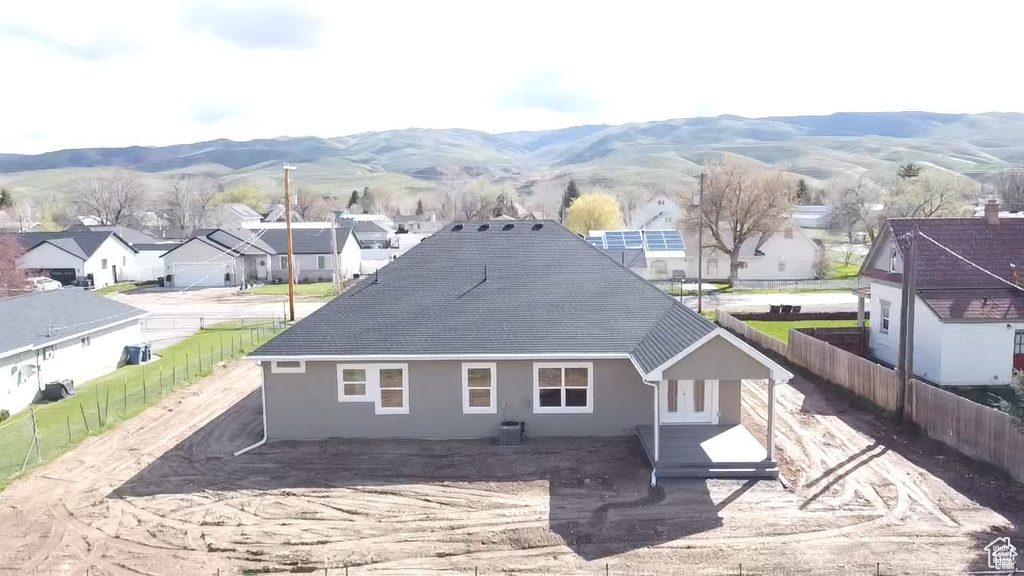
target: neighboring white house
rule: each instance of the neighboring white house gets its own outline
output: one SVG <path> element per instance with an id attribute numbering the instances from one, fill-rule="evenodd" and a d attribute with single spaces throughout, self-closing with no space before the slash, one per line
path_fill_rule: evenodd
<path id="1" fill-rule="evenodd" d="M 169 287 L 185 289 L 203 287 L 243 286 L 249 284 L 269 282 L 272 278 L 274 250 L 261 240 L 261 233 L 243 229 L 215 229 L 198 231 L 196 235 L 163 254 L 162 258 Z"/>
<path id="2" fill-rule="evenodd" d="M 420 234 L 431 234 L 439 230 L 444 227 L 444 222 L 438 219 L 435 212 L 430 212 L 420 215 L 409 215 L 405 216 L 401 215 L 394 217 L 393 221 L 398 231 L 404 230 L 406 232 Z"/>
<path id="3" fill-rule="evenodd" d="M 822 230 L 828 228 L 833 208 L 828 205 L 798 205 L 793 207 L 792 214 L 793 222 L 797 225 L 806 230 Z"/>
<path id="4" fill-rule="evenodd" d="M 974 385 L 1003 385 L 1011 383 L 1014 370 L 1024 369 L 1024 273 L 1016 272 L 1024 263 L 1024 218 L 999 218 L 997 204 L 991 204 L 987 216 L 980 218 L 932 218 L 888 220 L 862 266 L 861 276 L 870 279 L 870 292 L 858 291 L 863 309 L 865 298 L 870 298 L 869 350 L 872 358 L 892 366 L 898 365 L 900 330 L 902 316 L 901 297 L 905 257 L 910 237 L 919 232 L 932 240 L 917 236 L 917 270 L 913 338 L 913 369 L 918 377 L 943 386 Z M 973 263 L 969 264 L 949 253 L 947 249 Z"/>
<path id="5" fill-rule="evenodd" d="M 65 285 L 69 285 L 82 278 L 91 278 L 96 288 L 108 286 L 124 279 L 123 273 L 134 266 L 138 252 L 122 237 L 111 231 L 77 231 L 70 230 L 59 232 L 31 232 L 18 234 L 18 239 L 27 252 L 19 262 L 19 267 L 32 273 L 51 277 Z"/>
<path id="6" fill-rule="evenodd" d="M 597 248 L 607 251 L 609 256 L 648 279 L 654 280 L 685 279 L 686 248 L 679 232 L 675 230 L 592 230 L 585 239 Z"/>
<path id="7" fill-rule="evenodd" d="M 319 230 L 292 229 L 293 252 L 295 259 L 294 273 L 298 282 L 328 282 L 332 280 L 333 274 L 331 231 L 328 227 Z M 339 269 L 342 279 L 349 279 L 360 272 L 361 250 L 351 228 L 339 228 L 335 230 Z M 274 250 L 272 280 L 279 281 L 287 281 L 288 268 L 287 253 L 287 231 L 280 229 L 268 229 L 261 232 L 261 239 Z"/>
<path id="8" fill-rule="evenodd" d="M 740 248 L 739 280 L 797 280 L 812 279 L 816 277 L 815 265 L 823 248 L 790 219 L 786 219 L 778 231 L 759 244 L 759 239 L 749 239 Z M 703 261 L 705 280 L 728 280 L 730 275 L 730 255 L 709 246 L 714 242 L 705 230 Z M 696 279 L 698 262 L 695 248 L 698 244 L 696 231 L 687 231 L 684 235 L 685 244 L 691 247 L 686 258 L 686 277 Z"/>
<path id="9" fill-rule="evenodd" d="M 27 294 L 0 300 L 0 316 L 6 325 L 18 328 L 0 331 L 0 408 L 14 413 L 28 406 L 47 383 L 68 378 L 79 384 L 115 370 L 123 362 L 125 346 L 141 343 L 140 320 L 147 312 L 81 289 L 67 288 L 63 290 Z"/>
<path id="10" fill-rule="evenodd" d="M 632 214 L 626 214 L 628 224 L 631 228 L 642 229 L 678 229 L 680 206 L 673 199 L 666 195 L 659 195 L 652 198 Z"/>
<path id="11" fill-rule="evenodd" d="M 247 205 L 239 203 L 219 205 L 211 211 L 204 220 L 212 228 L 249 228 L 258 226 L 261 223 L 263 216 Z"/>
<path id="12" fill-rule="evenodd" d="M 75 225 L 67 228 L 65 232 L 80 232 L 87 231 L 114 232 L 129 244 L 136 252 L 134 262 L 130 262 L 122 269 L 118 269 L 118 281 L 155 281 L 164 274 L 164 266 L 161 258 L 163 254 L 183 241 L 179 239 L 172 239 L 158 238 L 134 229 L 119 225 L 111 226 L 102 225 L 96 226 Z"/>

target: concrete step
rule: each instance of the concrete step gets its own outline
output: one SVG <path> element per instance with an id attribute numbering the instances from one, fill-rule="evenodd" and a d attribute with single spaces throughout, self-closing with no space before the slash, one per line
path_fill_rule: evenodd
<path id="1" fill-rule="evenodd" d="M 658 467 L 657 472 L 658 479 L 673 478 L 778 478 L 778 468 L 774 466 L 767 467 L 729 468 L 720 468 L 693 466 L 671 466 L 667 467 Z"/>

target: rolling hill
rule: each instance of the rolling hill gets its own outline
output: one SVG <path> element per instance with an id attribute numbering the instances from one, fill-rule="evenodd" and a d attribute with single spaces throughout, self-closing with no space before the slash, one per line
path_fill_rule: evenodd
<path id="1" fill-rule="evenodd" d="M 243 142 L 223 140 L 159 147 L 100 148 L 56 151 L 37 155 L 0 154 L 0 185 L 29 194 L 60 189 L 61 183 L 90 167 L 114 166 L 141 172 L 156 180 L 184 172 L 209 173 L 229 183 L 242 182 L 274 188 L 280 185 L 280 165 L 286 161 L 300 166 L 295 180 L 313 191 L 341 192 L 366 186 L 386 186 L 414 195 L 433 190 L 439 168 L 457 166 L 481 177 L 516 181 L 528 195 L 530 182 L 576 178 L 582 186 L 611 189 L 640 188 L 652 191 L 669 191 L 690 187 L 704 160 L 727 152 L 795 172 L 812 181 L 875 170 L 892 170 L 897 163 L 912 161 L 958 172 L 982 173 L 1024 164 L 1024 113 L 944 114 L 921 112 L 889 112 L 885 113 L 840 113 L 827 116 L 772 117 L 751 119 L 734 116 L 682 119 L 619 125 L 591 125 L 544 131 L 495 134 L 463 129 L 404 129 L 329 138 L 311 137 L 262 139 Z"/>

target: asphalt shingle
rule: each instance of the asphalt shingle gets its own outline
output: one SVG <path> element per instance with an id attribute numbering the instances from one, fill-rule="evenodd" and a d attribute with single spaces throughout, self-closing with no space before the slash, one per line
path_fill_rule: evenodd
<path id="1" fill-rule="evenodd" d="M 549 221 L 511 222 L 476 222 L 452 223 L 373 275 L 253 352 L 252 356 L 490 354 L 631 354 L 645 372 L 655 368 L 716 327 L 557 223 Z"/>

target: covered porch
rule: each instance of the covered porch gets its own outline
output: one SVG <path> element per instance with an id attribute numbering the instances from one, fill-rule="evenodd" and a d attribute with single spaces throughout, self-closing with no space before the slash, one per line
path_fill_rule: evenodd
<path id="1" fill-rule="evenodd" d="M 644 375 L 644 383 L 653 388 L 653 424 L 641 423 L 634 428 L 645 456 L 652 469 L 651 482 L 655 485 L 659 477 L 778 477 L 774 451 L 775 386 L 792 378 L 792 374 L 749 344 L 720 327 L 706 335 Z M 767 382 L 766 436 L 760 440 L 742 425 L 742 380 L 761 380 Z"/>
<path id="2" fill-rule="evenodd" d="M 648 463 L 655 468 L 660 478 L 687 477 L 777 477 L 778 472 L 776 462 L 768 457 L 767 451 L 753 435 L 740 424 L 728 425 L 691 424 L 687 425 L 661 425 L 659 438 L 660 460 L 655 455 L 654 427 L 650 425 L 636 425 L 636 434 Z"/>

